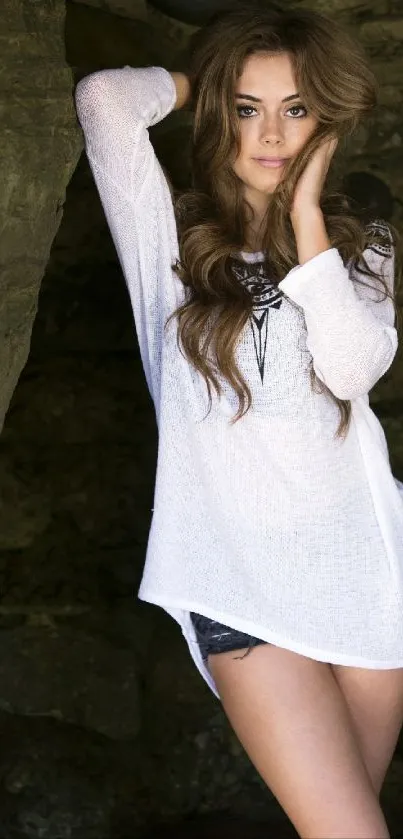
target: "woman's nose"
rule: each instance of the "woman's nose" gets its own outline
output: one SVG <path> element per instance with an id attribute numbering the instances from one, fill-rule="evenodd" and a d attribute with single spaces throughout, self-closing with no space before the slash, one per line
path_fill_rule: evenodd
<path id="1" fill-rule="evenodd" d="M 268 117 L 263 121 L 261 128 L 261 134 L 260 138 L 262 142 L 281 142 L 283 139 L 283 131 L 280 119 L 275 117 L 270 118 Z"/>

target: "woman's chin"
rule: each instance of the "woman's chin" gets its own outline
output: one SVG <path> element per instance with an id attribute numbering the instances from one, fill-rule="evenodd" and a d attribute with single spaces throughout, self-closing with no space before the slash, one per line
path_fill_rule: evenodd
<path id="1" fill-rule="evenodd" d="M 274 182 L 268 183 L 267 182 L 258 184 L 254 187 L 255 190 L 265 195 L 269 195 L 273 193 L 281 180 L 277 178 Z"/>

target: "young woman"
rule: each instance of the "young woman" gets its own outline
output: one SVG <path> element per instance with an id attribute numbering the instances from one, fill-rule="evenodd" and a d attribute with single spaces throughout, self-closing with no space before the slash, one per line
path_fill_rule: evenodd
<path id="1" fill-rule="evenodd" d="M 378 799 L 403 719 L 403 486 L 392 476 L 384 431 L 369 406 L 368 392 L 390 367 L 398 347 L 393 296 L 396 230 L 379 219 L 364 227 L 341 195 L 329 191 L 328 176 L 335 151 L 376 104 L 376 82 L 357 43 L 331 20 L 312 11 L 249 2 L 217 15 L 195 35 L 189 74 L 171 73 L 159 67 L 113 69 L 90 74 L 77 85 L 76 102 L 89 160 L 130 293 L 145 375 L 158 418 L 159 444 L 153 516 L 139 598 L 163 607 L 180 625 L 196 665 L 222 704 L 241 743 L 302 837 L 378 838 L 390 836 Z M 189 104 L 194 107 L 193 188 L 175 197 L 154 152 L 147 130 L 174 109 Z"/>

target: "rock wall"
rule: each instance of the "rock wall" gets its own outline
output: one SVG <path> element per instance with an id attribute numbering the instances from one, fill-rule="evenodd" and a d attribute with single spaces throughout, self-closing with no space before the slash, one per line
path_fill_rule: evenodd
<path id="1" fill-rule="evenodd" d="M 0 819 L 3 839 L 135 839 L 140 836 L 257 837 L 268 835 L 296 836 L 280 808 L 251 766 L 227 724 L 222 709 L 197 674 L 177 626 L 161 611 L 136 600 L 150 524 L 156 459 L 156 425 L 142 369 L 125 285 L 85 155 L 71 95 L 79 77 L 102 67 L 158 63 L 172 69 L 180 66 L 192 28 L 139 0 L 91 0 L 80 2 L 6 0 L 0 83 L 5 106 L 2 154 L 2 315 L 0 319 L 0 412 L 4 415 L 11 400 L 0 442 L 0 731 Z M 380 107 L 371 130 L 360 129 L 345 159 L 346 177 L 362 171 L 384 186 L 383 199 L 393 221 L 403 230 L 402 102 L 403 96 L 403 21 L 399 0 L 316 0 L 312 5 L 338 14 L 367 45 L 380 82 Z M 394 474 L 403 481 L 403 366 L 400 357 L 372 393 L 372 403 L 386 430 Z M 189 161 L 181 155 L 189 139 L 189 115 L 173 113 L 150 133 L 157 152 L 178 187 L 188 183 Z M 400 744 L 383 794 L 391 830 L 400 826 L 401 748 Z M 168 831 L 166 824 L 179 817 L 187 820 Z"/>
<path id="2" fill-rule="evenodd" d="M 20 0 L 6 0 L 2 7 L 2 33 L 0 37 L 2 60 L 0 83 L 2 134 L 0 211 L 1 225 L 1 261 L 2 265 L 0 315 L 0 429 L 19 375 L 27 360 L 33 321 L 36 313 L 38 292 L 48 262 L 50 250 L 62 218 L 66 187 L 76 166 L 82 147 L 80 132 L 75 120 L 75 111 L 72 99 L 72 72 L 65 60 L 64 30 L 65 10 L 63 0 L 45 0 L 41 4 Z"/>

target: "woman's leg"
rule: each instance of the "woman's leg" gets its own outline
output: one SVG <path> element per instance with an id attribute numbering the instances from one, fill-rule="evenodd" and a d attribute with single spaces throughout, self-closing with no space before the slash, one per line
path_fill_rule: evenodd
<path id="1" fill-rule="evenodd" d="M 388 839 L 390 835 L 380 806 L 362 757 L 345 700 L 329 664 L 320 662 L 270 644 L 255 646 L 249 656 L 234 658 L 233 651 L 208 656 L 208 663 L 230 723 L 254 765 L 283 808 L 301 837 L 308 839 Z"/>
<path id="2" fill-rule="evenodd" d="M 392 759 L 403 721 L 403 669 L 375 670 L 337 665 L 330 665 L 348 706 L 364 762 L 370 775 L 375 792 L 379 796 L 387 770 Z"/>

